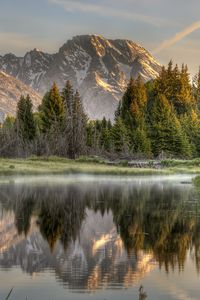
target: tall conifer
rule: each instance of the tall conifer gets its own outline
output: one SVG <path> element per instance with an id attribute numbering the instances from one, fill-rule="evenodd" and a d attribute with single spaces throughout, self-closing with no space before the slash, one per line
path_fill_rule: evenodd
<path id="1" fill-rule="evenodd" d="M 190 156 L 190 147 L 187 139 L 181 127 L 180 123 L 175 114 L 171 105 L 165 96 L 161 94 L 156 97 L 154 104 L 150 113 L 151 114 L 150 129 L 150 134 L 152 145 L 152 150 L 155 156 L 157 156 L 163 152 L 164 152 L 168 155 L 177 156 Z"/>
<path id="2" fill-rule="evenodd" d="M 18 132 L 20 138 L 25 142 L 29 142 L 33 140 L 35 138 L 36 134 L 36 128 L 35 124 L 34 119 L 32 108 L 32 103 L 30 98 L 28 94 L 27 97 L 21 96 L 21 97 L 17 105 L 17 114 L 16 118 L 17 134 Z"/>
<path id="3" fill-rule="evenodd" d="M 49 132 L 55 128 L 61 130 L 63 124 L 65 113 L 65 109 L 63 101 L 61 97 L 57 86 L 55 82 L 52 87 L 48 93 L 43 97 L 42 103 L 40 107 L 41 119 L 43 123 L 43 131 L 45 132 Z"/>

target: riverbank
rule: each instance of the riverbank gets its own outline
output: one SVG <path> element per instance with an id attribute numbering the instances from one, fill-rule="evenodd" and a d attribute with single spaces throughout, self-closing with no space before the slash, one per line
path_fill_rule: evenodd
<path id="1" fill-rule="evenodd" d="M 152 162 L 150 161 L 148 167 L 144 168 L 140 168 L 132 167 L 128 166 L 127 161 L 119 162 L 119 164 L 111 165 L 105 161 L 100 159 L 84 158 L 77 160 L 71 160 L 63 158 L 54 157 L 44 158 L 35 158 L 23 159 L 0 159 L 0 176 L 11 175 L 20 175 L 63 174 L 84 174 L 107 175 L 123 175 L 130 176 L 134 175 L 173 174 L 181 174 L 185 173 L 192 174 L 200 174 L 200 160 L 180 161 L 170 160 L 166 160 L 161 162 L 162 167 L 157 169 L 152 167 Z"/>

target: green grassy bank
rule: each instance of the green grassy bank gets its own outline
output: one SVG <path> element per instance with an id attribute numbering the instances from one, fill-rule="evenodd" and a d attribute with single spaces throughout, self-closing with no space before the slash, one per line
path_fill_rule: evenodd
<path id="1" fill-rule="evenodd" d="M 35 157 L 27 159 L 0 159 L 0 175 L 34 175 L 49 174 L 76 174 L 80 173 L 85 174 L 113 175 L 141 175 L 162 174 L 191 173 L 200 174 L 200 159 L 196 160 L 185 161 L 169 160 L 162 161 L 162 169 L 155 169 L 150 167 L 146 168 L 134 168 L 127 166 L 127 163 L 123 161 L 117 165 L 112 166 L 107 164 L 104 160 L 97 158 L 83 158 L 74 161 L 63 158 L 52 157 L 46 158 L 38 158 Z"/>

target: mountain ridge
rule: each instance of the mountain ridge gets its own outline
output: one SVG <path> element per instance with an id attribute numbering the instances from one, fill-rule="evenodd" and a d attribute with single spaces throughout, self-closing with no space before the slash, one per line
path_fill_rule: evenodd
<path id="1" fill-rule="evenodd" d="M 156 61 L 150 53 L 141 46 L 130 40 L 122 39 L 107 39 L 102 36 L 96 35 L 78 35 L 69 40 L 54 54 L 48 54 L 37 49 L 27 52 L 24 57 L 18 57 L 13 54 L 7 54 L 0 57 L 0 69 L 14 77 L 31 87 L 36 91 L 43 94 L 49 89 L 54 81 L 58 84 L 59 88 L 62 88 L 67 80 L 70 80 L 74 88 L 79 90 L 82 97 L 85 109 L 90 119 L 101 119 L 105 116 L 108 119 L 113 119 L 115 111 L 131 76 L 136 78 L 140 75 L 145 82 L 158 76 L 161 68 L 160 64 Z"/>

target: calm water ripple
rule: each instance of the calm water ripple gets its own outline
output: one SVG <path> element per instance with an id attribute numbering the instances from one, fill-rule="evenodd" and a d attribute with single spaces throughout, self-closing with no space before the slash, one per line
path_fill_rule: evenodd
<path id="1" fill-rule="evenodd" d="M 183 300 L 195 300 L 200 298 L 200 195 L 198 190 L 187 182 L 192 182 L 192 175 L 154 177 L 150 176 L 129 178 L 125 177 L 109 177 L 76 175 L 78 176 L 65 176 L 0 178 L 0 299 L 4 299 L 10 288 L 14 287 L 11 299 L 21 300 L 30 299 L 59 300 L 68 299 L 76 300 L 83 299 L 105 300 L 124 299 L 146 299 L 145 294 L 139 294 L 138 288 L 142 285 L 149 299 L 168 300 L 172 299 Z"/>

